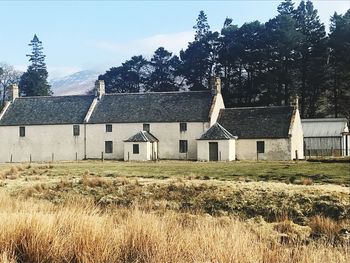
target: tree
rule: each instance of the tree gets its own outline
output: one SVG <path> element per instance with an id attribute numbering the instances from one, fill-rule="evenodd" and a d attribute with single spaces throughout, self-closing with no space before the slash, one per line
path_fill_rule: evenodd
<path id="1" fill-rule="evenodd" d="M 327 48 L 327 39 L 324 25 L 320 21 L 317 11 L 313 6 L 312 2 L 308 0 L 307 2 L 301 1 L 295 12 L 296 26 L 297 31 L 301 33 L 302 36 L 298 44 L 297 51 L 299 55 L 297 66 L 299 73 L 299 78 L 300 82 L 299 87 L 299 92 L 301 109 L 300 112 L 302 117 L 314 117 L 318 115 L 318 111 L 320 107 L 320 99 L 325 89 L 326 78 Z"/>
<path id="2" fill-rule="evenodd" d="M 7 93 L 7 89 L 11 84 L 15 84 L 18 83 L 22 74 L 21 72 L 14 69 L 14 67 L 6 63 L 0 63 L 0 99 L 1 103 L 0 104 L 0 109 L 4 102 L 5 102 Z"/>
<path id="3" fill-rule="evenodd" d="M 32 65 L 29 65 L 27 70 L 22 76 L 20 80 L 19 87 L 20 85 L 20 91 L 23 96 L 43 96 L 52 95 L 52 91 L 50 90 L 50 86 L 47 81 L 48 73 L 46 68 L 45 59 L 45 55 L 43 54 L 43 50 L 42 43 L 36 35 L 34 35 L 33 39 L 29 45 L 32 47 L 32 53 L 27 55 L 30 58 L 29 61 Z"/>
<path id="4" fill-rule="evenodd" d="M 298 57 L 296 53 L 296 50 L 300 41 L 301 35 L 296 29 L 296 21 L 291 15 L 286 13 L 287 14 L 281 14 L 270 20 L 265 24 L 267 32 L 268 60 L 266 76 L 266 80 L 270 89 L 268 96 L 268 100 L 272 103 L 278 105 L 289 104 L 290 97 L 297 94 L 296 85 L 296 81 L 295 62 Z M 293 10 L 288 9 L 290 13 Z"/>
<path id="5" fill-rule="evenodd" d="M 150 73 L 148 67 L 149 62 L 142 56 L 134 56 L 129 60 L 125 61 L 121 66 L 117 67 L 113 67 L 104 74 L 99 76 L 99 80 L 105 80 L 106 92 L 109 93 L 129 93 L 133 92 L 136 93 L 145 90 L 145 84 L 147 77 Z"/>
<path id="6" fill-rule="evenodd" d="M 181 64 L 179 71 L 186 79 L 186 83 L 190 90 L 202 90 L 207 89 L 210 78 L 216 70 L 218 55 L 218 50 L 219 44 L 218 40 L 219 34 L 218 32 L 211 32 L 205 13 L 201 11 L 197 19 L 197 23 L 194 27 L 196 30 L 195 41 L 189 43 L 188 47 L 185 51 L 181 50 L 180 52 Z"/>
<path id="7" fill-rule="evenodd" d="M 151 60 L 150 64 L 152 72 L 149 77 L 147 81 L 148 91 L 157 91 L 155 92 L 164 91 L 178 91 L 179 87 L 176 81 L 177 75 L 177 69 L 180 62 L 178 56 L 172 56 L 172 53 L 167 51 L 163 47 L 159 47 L 155 52 Z"/>
<path id="8" fill-rule="evenodd" d="M 341 114 L 350 120 L 350 64 L 350 9 L 343 15 L 339 15 L 336 13 L 332 16 L 330 29 L 329 40 L 330 55 L 329 58 L 329 66 L 330 80 L 329 87 L 326 98 L 327 98 L 328 105 L 327 111 L 337 117 Z"/>

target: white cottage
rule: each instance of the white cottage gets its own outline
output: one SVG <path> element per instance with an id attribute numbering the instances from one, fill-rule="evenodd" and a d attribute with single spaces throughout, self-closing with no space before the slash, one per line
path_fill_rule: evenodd
<path id="1" fill-rule="evenodd" d="M 197 145 L 196 141 L 212 124 L 216 122 L 219 111 L 224 107 L 219 79 L 214 79 L 211 90 L 192 92 L 168 92 L 124 94 L 105 94 L 103 81 L 97 81 L 96 95 L 33 97 L 18 97 L 18 87 L 14 85 L 11 89 L 12 99 L 6 105 L 0 116 L 0 162 L 9 162 L 67 160 L 78 160 L 94 158 L 117 159 L 125 159 L 125 147 L 129 147 L 127 140 L 132 136 L 142 131 L 146 131 L 157 139 L 157 150 L 156 154 L 158 159 L 176 159 L 197 160 Z"/>
<path id="2" fill-rule="evenodd" d="M 141 161 L 158 160 L 158 144 L 159 140 L 150 133 L 146 131 L 141 131 L 136 134 L 132 136 L 128 139 L 124 141 L 124 161 Z"/>
<path id="3" fill-rule="evenodd" d="M 304 159 L 303 146 L 303 134 L 297 100 L 294 105 L 290 106 L 258 107 L 233 108 L 221 110 L 218 119 L 218 123 L 222 125 L 232 136 L 237 136 L 235 152 L 237 160 L 285 160 Z"/>

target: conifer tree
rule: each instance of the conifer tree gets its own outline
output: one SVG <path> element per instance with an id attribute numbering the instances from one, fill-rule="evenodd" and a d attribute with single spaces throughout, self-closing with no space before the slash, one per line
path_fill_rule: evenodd
<path id="1" fill-rule="evenodd" d="M 31 54 L 28 54 L 30 64 L 27 70 L 22 76 L 19 84 L 20 88 L 21 95 L 26 96 L 43 96 L 52 95 L 52 91 L 50 90 L 50 86 L 47 81 L 48 73 L 46 68 L 45 59 L 45 55 L 43 54 L 43 50 L 42 43 L 35 34 L 29 45 L 32 49 Z"/>

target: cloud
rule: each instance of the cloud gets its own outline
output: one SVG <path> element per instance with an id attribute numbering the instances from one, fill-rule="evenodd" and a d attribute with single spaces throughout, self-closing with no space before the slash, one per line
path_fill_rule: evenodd
<path id="1" fill-rule="evenodd" d="M 90 44 L 96 48 L 109 52 L 122 55 L 126 57 L 129 57 L 136 54 L 141 54 L 147 56 L 152 55 L 155 50 L 159 47 L 163 47 L 169 51 L 178 54 L 180 50 L 186 48 L 189 42 L 193 40 L 194 36 L 194 31 L 185 31 L 181 32 L 166 34 L 159 34 L 151 36 L 146 38 L 123 42 L 115 42 L 101 41 Z"/>

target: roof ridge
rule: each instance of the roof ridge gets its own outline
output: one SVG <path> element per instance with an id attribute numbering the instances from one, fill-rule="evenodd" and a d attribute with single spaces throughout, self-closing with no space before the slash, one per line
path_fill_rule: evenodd
<path id="1" fill-rule="evenodd" d="M 125 93 L 106 93 L 102 96 L 120 95 L 138 95 L 155 94 L 181 94 L 198 93 L 210 93 L 210 90 L 203 90 L 199 91 L 177 91 L 159 92 L 146 92 L 140 93 L 142 92 Z"/>
<path id="2" fill-rule="evenodd" d="M 46 98 L 58 98 L 75 97 L 94 97 L 94 95 L 81 94 L 79 95 L 67 95 L 59 96 L 61 95 L 53 96 L 28 96 L 18 97 L 15 99 L 29 99 Z"/>
<path id="3" fill-rule="evenodd" d="M 244 109 L 261 109 L 278 108 L 291 108 L 294 106 L 286 105 L 282 106 L 278 106 L 272 105 L 274 106 L 258 106 L 242 107 L 228 108 L 220 109 L 223 110 L 232 110 L 241 109 L 239 110 Z"/>

